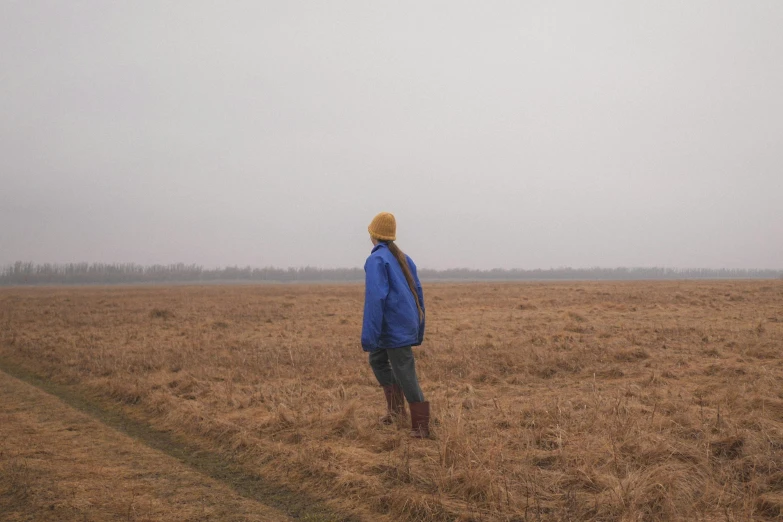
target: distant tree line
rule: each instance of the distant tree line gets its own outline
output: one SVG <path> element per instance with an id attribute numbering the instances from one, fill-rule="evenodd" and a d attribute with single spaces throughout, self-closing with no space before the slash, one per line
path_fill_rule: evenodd
<path id="1" fill-rule="evenodd" d="M 684 269 L 657 267 L 579 268 L 561 267 L 557 268 L 527 270 L 523 269 L 500 269 L 482 270 L 460 269 L 434 270 L 420 270 L 419 274 L 422 279 L 433 280 L 536 280 L 540 281 L 557 280 L 666 280 L 689 279 L 768 279 L 783 278 L 783 270 L 759 269 L 708 269 L 704 268 Z"/>
<path id="2" fill-rule="evenodd" d="M 142 265 L 130 263 L 113 264 L 97 263 L 37 264 L 26 262 L 17 262 L 0 270 L 0 285 L 49 284 L 115 284 L 160 283 L 241 282 L 277 282 L 358 281 L 363 279 L 363 270 L 358 268 L 348 269 L 323 269 L 315 267 L 290 268 L 284 269 L 271 267 L 261 268 L 231 266 L 213 269 L 206 269 L 198 265 L 180 263 L 165 265 Z"/>
<path id="3" fill-rule="evenodd" d="M 166 283 L 251 282 L 359 282 L 364 280 L 364 271 L 360 268 L 325 269 L 314 267 L 288 268 L 261 268 L 229 266 L 220 268 L 206 269 L 196 264 L 142 265 L 130 263 L 112 264 L 98 263 L 36 264 L 29 262 L 17 262 L 0 269 L 0 285 L 119 284 Z M 534 270 L 510 269 L 477 270 L 464 268 L 443 270 L 419 269 L 419 277 L 426 281 L 540 281 L 563 280 L 661 280 L 686 279 L 783 279 L 783 270 L 757 269 L 701 269 L 647 268 L 574 268 L 566 267 Z"/>

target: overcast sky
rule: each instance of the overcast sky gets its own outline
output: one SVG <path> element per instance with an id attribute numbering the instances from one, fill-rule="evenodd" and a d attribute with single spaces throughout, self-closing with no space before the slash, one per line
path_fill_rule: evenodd
<path id="1" fill-rule="evenodd" d="M 647 266 L 755 268 L 783 268 L 783 1 L 505 1 L 501 2 L 259 1 L 0 1 L 0 265 L 19 260 L 54 262 L 80 261 L 270 266 L 361 266 L 370 249 L 366 227 L 377 211 L 392 211 L 398 218 L 398 244 L 422 267 L 518 268 Z"/>

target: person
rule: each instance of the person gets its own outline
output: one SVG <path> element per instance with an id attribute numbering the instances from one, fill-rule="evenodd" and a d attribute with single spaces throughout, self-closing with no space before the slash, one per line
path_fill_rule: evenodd
<path id="1" fill-rule="evenodd" d="M 409 403 L 411 418 L 411 437 L 429 438 L 430 407 L 423 394 L 418 381 L 412 347 L 422 345 L 425 328 L 425 310 L 423 293 L 414 262 L 396 246 L 396 219 L 392 213 L 382 212 L 375 216 L 367 228 L 374 248 L 365 263 L 365 300 L 361 343 L 364 351 L 369 353 L 369 363 L 379 384 L 383 389 L 386 400 L 387 412 L 380 420 L 385 424 L 392 424 L 395 418 L 405 416 L 405 400 Z"/>

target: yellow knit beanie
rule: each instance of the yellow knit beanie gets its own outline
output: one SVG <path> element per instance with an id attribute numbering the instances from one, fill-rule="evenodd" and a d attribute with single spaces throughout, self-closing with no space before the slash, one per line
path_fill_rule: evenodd
<path id="1" fill-rule="evenodd" d="M 392 241 L 396 240 L 396 221 L 393 214 L 386 212 L 381 212 L 375 216 L 368 227 L 368 231 L 373 238 L 384 241 Z"/>

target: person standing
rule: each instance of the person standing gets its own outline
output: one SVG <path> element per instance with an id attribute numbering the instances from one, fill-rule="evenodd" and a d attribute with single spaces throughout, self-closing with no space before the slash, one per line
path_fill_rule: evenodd
<path id="1" fill-rule="evenodd" d="M 394 417 L 405 416 L 405 399 L 409 405 L 411 413 L 412 437 L 429 438 L 430 411 L 418 381 L 412 347 L 422 345 L 425 328 L 425 312 L 423 292 L 413 260 L 401 251 L 396 244 L 396 221 L 393 213 L 381 212 L 373 218 L 368 228 L 373 248 L 365 263 L 365 299 L 361 343 L 364 351 L 369 353 L 369 363 L 377 380 L 383 389 L 386 398 L 387 412 L 381 419 L 382 424 L 394 423 Z"/>

